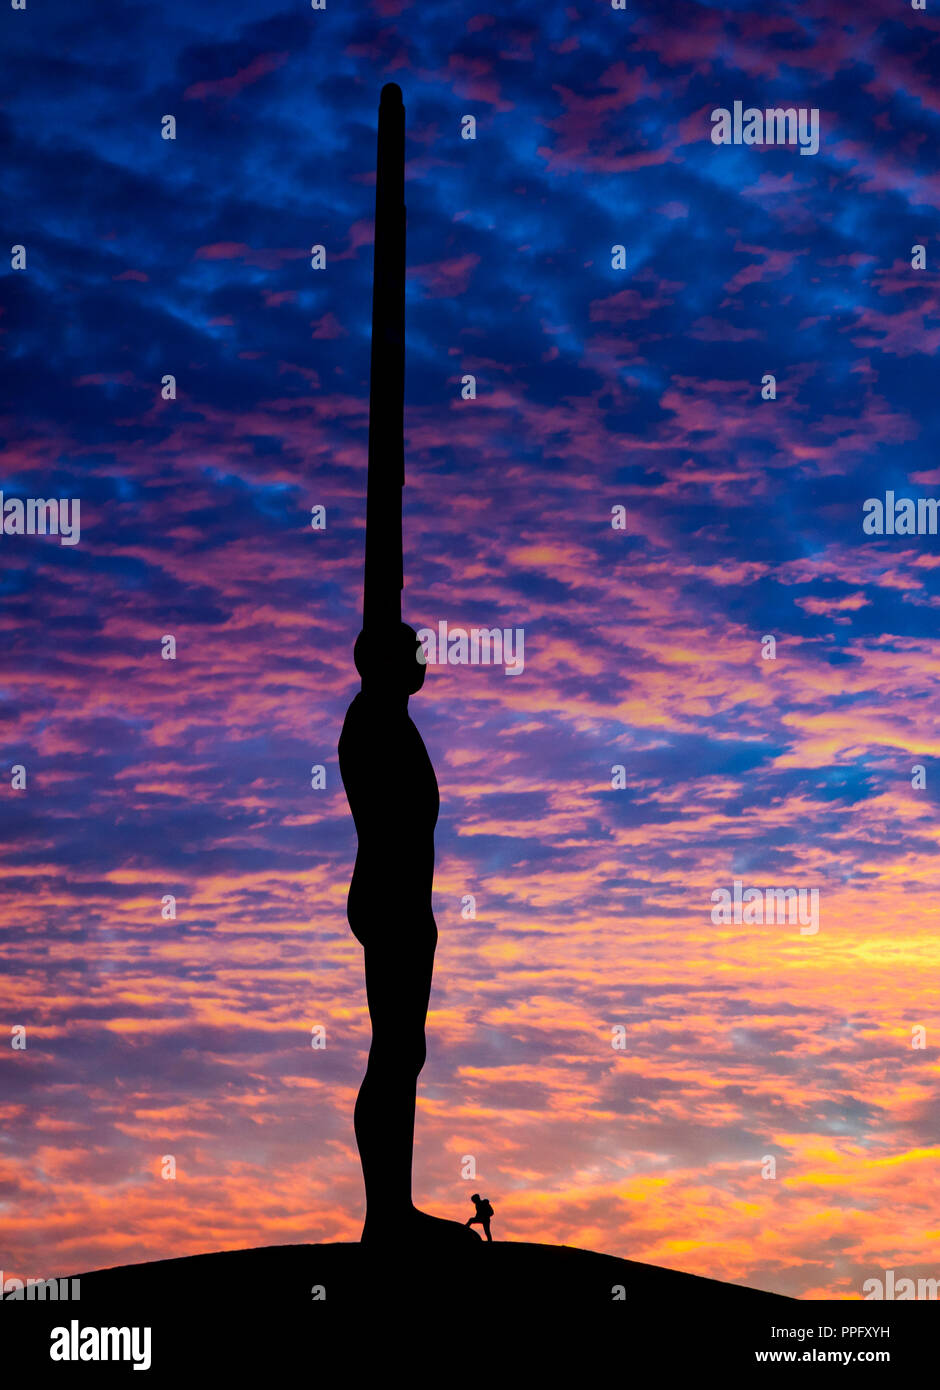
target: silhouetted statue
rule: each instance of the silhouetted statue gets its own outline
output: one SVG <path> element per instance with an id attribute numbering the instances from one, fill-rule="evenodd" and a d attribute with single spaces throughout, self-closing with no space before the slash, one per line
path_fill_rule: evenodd
<path id="1" fill-rule="evenodd" d="M 471 1199 L 475 1205 L 476 1210 L 475 1215 L 467 1221 L 466 1226 L 469 1227 L 475 1224 L 483 1225 L 486 1241 L 492 1242 L 490 1227 L 490 1221 L 494 1214 L 494 1210 L 488 1199 L 481 1198 L 479 1194 L 473 1194 Z"/>
<path id="2" fill-rule="evenodd" d="M 355 1109 L 355 1130 L 363 1170 L 367 1207 L 362 1242 L 478 1242 L 478 1236 L 461 1225 L 417 1211 L 412 1202 L 412 1166 L 417 1079 L 426 1058 L 425 1029 L 437 935 L 432 908 L 435 827 L 439 809 L 438 787 L 428 752 L 408 712 L 408 697 L 422 687 L 426 670 L 416 632 L 401 621 L 402 533 L 405 252 L 404 161 L 404 110 L 399 87 L 389 83 L 382 90 L 379 112 L 363 625 L 353 655 L 362 683 L 347 712 L 339 744 L 340 771 L 358 834 L 358 850 L 347 903 L 348 923 L 364 949 L 366 985 L 372 1032 L 368 1064 Z"/>

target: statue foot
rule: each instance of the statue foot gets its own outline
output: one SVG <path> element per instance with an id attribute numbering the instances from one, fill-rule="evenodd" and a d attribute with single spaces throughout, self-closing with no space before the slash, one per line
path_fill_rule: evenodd
<path id="1" fill-rule="evenodd" d="M 398 1221 L 380 1222 L 367 1216 L 361 1238 L 361 1244 L 376 1248 L 402 1244 L 426 1248 L 462 1250 L 473 1249 L 481 1243 L 481 1237 L 472 1229 L 458 1222 L 435 1217 L 412 1207 L 411 1212 Z"/>
<path id="2" fill-rule="evenodd" d="M 481 1242 L 481 1238 L 476 1231 L 458 1222 L 435 1217 L 415 1208 L 413 1216 L 413 1232 L 412 1239 L 423 1244 L 438 1246 L 445 1245 L 451 1247 L 472 1248 Z"/>

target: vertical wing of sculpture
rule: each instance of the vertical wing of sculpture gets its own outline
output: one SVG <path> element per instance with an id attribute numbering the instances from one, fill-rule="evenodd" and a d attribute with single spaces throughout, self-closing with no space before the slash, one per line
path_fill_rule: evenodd
<path id="1" fill-rule="evenodd" d="M 363 629 L 399 624 L 401 617 L 401 592 L 403 585 L 402 538 L 402 489 L 404 482 L 403 420 L 405 275 L 404 112 L 401 91 L 396 84 L 387 84 L 382 90 L 379 110 L 376 185 L 366 536 L 363 614 Z"/>

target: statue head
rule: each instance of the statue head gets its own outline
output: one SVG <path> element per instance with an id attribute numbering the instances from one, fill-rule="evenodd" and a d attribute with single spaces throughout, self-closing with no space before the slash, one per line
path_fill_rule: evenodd
<path id="1" fill-rule="evenodd" d="M 426 672 L 423 648 L 414 629 L 402 622 L 395 625 L 364 628 L 357 637 L 354 649 L 354 662 L 362 680 L 362 688 L 369 693 L 387 694 L 407 697 L 422 687 Z"/>

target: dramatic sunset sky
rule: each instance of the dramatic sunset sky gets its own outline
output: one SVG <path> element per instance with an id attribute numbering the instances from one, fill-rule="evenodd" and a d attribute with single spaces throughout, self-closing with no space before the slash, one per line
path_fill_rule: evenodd
<path id="1" fill-rule="evenodd" d="M 363 546 L 376 110 L 382 82 L 400 83 L 407 111 L 406 620 L 524 629 L 525 670 L 438 666 L 410 705 L 442 787 L 434 900 L 440 937 L 417 1125 L 415 1195 L 431 1212 L 466 1220 L 474 1190 L 494 1201 L 496 1238 L 574 1244 L 803 1297 L 852 1298 L 882 1270 L 940 1276 L 940 861 L 938 857 L 940 536 L 864 536 L 861 506 L 871 496 L 939 497 L 940 13 L 896 1 L 539 3 L 327 2 L 30 3 L 2 11 L 2 491 L 6 497 L 79 497 L 82 539 L 0 535 L 0 892 L 2 896 L 0 1268 L 35 1277 L 223 1248 L 358 1238 L 364 1205 L 351 1114 L 369 1040 L 360 951 L 344 919 L 355 841 L 335 749 L 355 677 Z M 819 108 L 820 150 L 712 145 L 710 111 L 734 104 Z M 712 925 L 711 893 L 732 883 L 819 888 L 821 927 Z M 393 789 L 409 770 L 389 762 L 374 772 Z M 477 377 L 477 400 L 459 399 L 465 373 Z M 177 661 L 161 660 L 162 635 L 176 636 Z M 26 270 L 10 270 L 11 246 L 26 246 Z M 777 400 L 761 400 L 763 374 L 776 375 Z M 388 897 L 389 932 L 407 906 Z"/>

